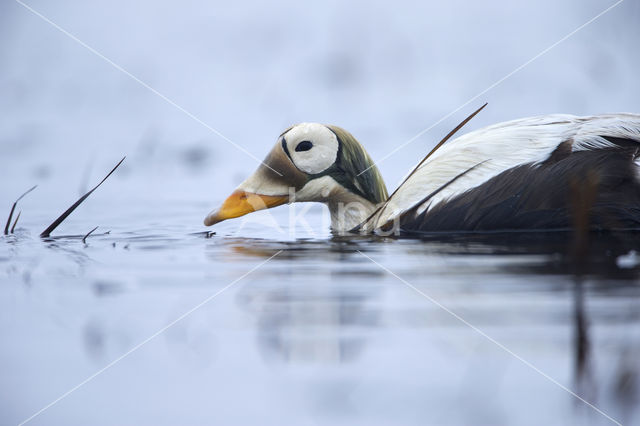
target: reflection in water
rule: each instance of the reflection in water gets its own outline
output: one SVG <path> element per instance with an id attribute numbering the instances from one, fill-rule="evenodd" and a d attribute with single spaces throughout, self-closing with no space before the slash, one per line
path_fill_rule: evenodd
<path id="1" fill-rule="evenodd" d="M 368 251 L 377 243 L 383 243 L 385 239 L 375 236 L 355 236 L 351 237 L 335 237 L 328 240 L 316 239 L 300 239 L 293 241 L 280 241 L 245 238 L 226 238 L 222 244 L 230 248 L 233 253 L 245 256 L 269 258 L 282 249 L 282 253 L 278 256 L 278 260 L 293 260 L 312 259 L 318 261 L 338 261 L 351 260 L 351 256 L 360 251 Z"/>
<path id="2" fill-rule="evenodd" d="M 288 280 L 245 286 L 238 295 L 237 303 L 255 316 L 258 349 L 265 360 L 289 363 L 308 363 L 327 364 L 357 362 L 366 349 L 371 337 L 381 326 L 389 308 L 382 298 L 382 287 L 376 285 L 386 274 L 366 263 L 350 274 L 348 270 L 358 259 L 357 250 L 377 252 L 379 240 L 346 240 L 279 242 L 236 239 L 229 243 L 234 253 L 251 256 L 268 257 L 278 250 L 284 250 L 278 261 L 289 265 Z M 568 294 L 571 301 L 570 321 L 573 338 L 569 347 L 573 368 L 573 385 L 569 387 L 583 399 L 597 406 L 612 404 L 620 410 L 609 413 L 615 418 L 630 421 L 635 412 L 638 401 L 638 351 L 632 343 L 616 340 L 617 347 L 600 346 L 598 350 L 615 351 L 619 360 L 617 365 L 601 364 L 599 372 L 595 365 L 594 345 L 605 345 L 602 335 L 592 336 L 592 324 L 603 326 L 611 322 L 624 324 L 636 321 L 628 312 L 602 309 L 591 319 L 587 303 L 590 298 L 625 292 L 638 296 L 640 269 L 637 264 L 621 269 L 615 263 L 619 256 L 638 248 L 640 244 L 626 235 L 610 234 L 595 235 L 588 244 L 584 240 L 578 251 L 567 246 L 566 235 L 503 234 L 497 235 L 433 235 L 407 245 L 395 245 L 406 256 L 431 256 L 445 253 L 450 256 L 487 255 L 487 261 L 497 269 L 494 273 L 512 276 L 515 289 L 525 281 L 530 285 L 543 284 L 545 275 L 567 277 L 547 290 L 563 295 Z M 591 421 L 599 421 L 599 414 L 578 399 L 573 399 L 576 418 L 583 416 Z M 335 268 L 335 260 L 342 267 L 332 270 L 318 268 L 318 263 L 329 262 Z M 519 258 L 516 262 L 495 262 L 501 258 Z M 412 272 L 416 277 L 423 273 L 420 268 Z"/>
<path id="3" fill-rule="evenodd" d="M 85 326 L 83 332 L 83 339 L 86 352 L 91 358 L 98 359 L 103 358 L 105 354 L 106 338 L 103 326 L 99 321 L 93 320 L 89 320 Z"/>
<path id="4" fill-rule="evenodd" d="M 530 425 L 517 416 L 515 390 L 535 385 L 540 378 L 524 367 L 504 361 L 507 355 L 410 290 L 357 252 L 368 253 L 383 265 L 426 292 L 614 418 L 627 425 L 638 420 L 640 347 L 637 333 L 640 316 L 640 267 L 635 261 L 618 268 L 619 256 L 640 247 L 640 238 L 615 235 L 595 235 L 578 256 L 568 254 L 565 234 L 430 235 L 418 240 L 395 240 L 372 238 L 342 238 L 281 241 L 145 230 L 94 237 L 86 247 L 79 239 L 61 238 L 44 241 L 14 236 L 0 256 L 0 264 L 11 281 L 27 271 L 33 274 L 31 293 L 47 291 L 61 301 L 37 306 L 28 298 L 27 313 L 43 312 L 46 318 L 76 319 L 81 326 L 71 331 L 71 341 L 80 340 L 83 354 L 96 368 L 122 354 L 153 331 L 265 259 L 282 250 L 281 254 L 194 315 L 165 333 L 166 350 L 136 353 L 156 370 L 176 370 L 186 366 L 198 372 L 182 389 L 200 382 L 200 372 L 214 371 L 201 391 L 225 394 L 229 382 L 210 380 L 224 370 L 246 369 L 274 390 L 269 403 L 277 404 L 289 398 L 288 388 L 300 389 L 300 401 L 315 404 L 313 410 L 343 416 L 347 425 L 362 405 L 395 416 L 413 410 L 412 419 L 433 419 L 427 411 L 441 404 L 440 422 L 462 404 L 469 414 L 451 423 L 467 424 L 473 419 Z M 562 398 L 551 415 L 571 412 L 571 418 L 601 424 L 600 414 L 562 391 Z M 225 354 L 240 341 L 248 355 L 233 363 Z M 556 397 L 531 393 L 527 397 L 546 404 Z M 292 372 L 312 371 L 297 383 Z M 52 336 L 58 339 L 66 329 L 53 327 Z M 158 382 L 151 381 L 145 391 L 152 393 Z M 187 296 L 187 306 L 174 304 Z M 248 331 L 245 327 L 248 313 L 251 320 Z M 383 395 L 387 386 L 395 395 Z M 191 399 L 200 392 L 185 393 Z"/>
<path id="5" fill-rule="evenodd" d="M 606 234 L 606 238 L 595 238 L 587 231 L 588 215 L 586 207 L 582 215 L 579 211 L 575 211 L 575 228 L 572 237 L 571 245 L 568 249 L 567 262 L 571 265 L 574 284 L 573 289 L 573 325 L 574 359 L 574 376 L 575 392 L 582 398 L 595 406 L 599 405 L 599 385 L 594 369 L 594 364 L 585 297 L 585 278 L 587 274 L 600 275 L 601 287 L 606 287 L 611 284 L 614 276 L 610 271 L 619 269 L 616 259 L 622 254 L 637 247 L 637 242 L 629 238 L 629 234 L 621 233 Z M 625 401 L 628 396 L 618 391 L 615 399 L 616 404 L 623 416 L 628 418 L 633 415 Z M 589 418 L 594 415 L 593 410 L 588 410 L 584 404 L 576 400 L 576 411 L 585 413 Z M 626 369 L 619 367 L 618 371 L 613 373 L 614 381 L 621 382 L 620 372 L 626 376 Z M 628 273 L 634 275 L 637 281 L 638 268 L 628 268 Z M 622 353 L 627 352 L 626 345 L 624 341 L 617 350 Z M 605 365 L 600 368 L 613 370 L 612 366 Z M 612 258 L 612 251 L 616 252 Z M 604 274 L 600 269 L 606 270 Z"/>
<path id="6" fill-rule="evenodd" d="M 366 330 L 377 326 L 379 312 L 368 306 L 375 298 L 375 294 L 367 294 L 331 288 L 302 293 L 292 286 L 258 290 L 253 289 L 240 295 L 238 302 L 256 315 L 258 346 L 265 359 L 294 362 L 338 363 L 352 361 L 362 352 L 368 337 Z"/>
<path id="7" fill-rule="evenodd" d="M 589 402 L 594 403 L 597 395 L 597 384 L 592 373 L 590 342 L 588 331 L 587 319 L 586 319 L 583 283 L 578 275 L 575 280 L 573 303 L 574 307 L 573 316 L 574 328 L 573 326 L 574 342 L 574 374 L 575 392 Z M 576 404 L 582 408 L 583 404 Z"/>
<path id="8" fill-rule="evenodd" d="M 573 267 L 574 285 L 573 289 L 574 355 L 574 374 L 575 392 L 590 403 L 595 404 L 597 395 L 597 384 L 592 372 L 590 345 L 585 307 L 585 301 L 583 285 L 583 278 L 589 256 L 590 239 L 587 228 L 588 220 L 588 209 L 584 209 L 583 215 L 575 209 L 574 217 L 575 227 L 570 247 L 568 247 L 570 261 Z M 576 404 L 576 407 L 584 408 L 583 404 Z M 578 190 L 574 198 L 582 193 Z M 574 207 L 580 204 L 574 200 Z"/>
<path id="9" fill-rule="evenodd" d="M 340 363 L 354 361 L 363 351 L 371 330 L 378 326 L 379 312 L 372 305 L 380 294 L 374 280 L 384 275 L 379 271 L 358 269 L 353 260 L 361 260 L 356 250 L 367 250 L 353 241 L 335 239 L 328 241 L 304 241 L 258 244 L 254 241 L 236 240 L 231 243 L 234 252 L 252 256 L 268 257 L 278 250 L 283 250 L 276 262 L 294 262 L 287 272 L 288 281 L 283 282 L 277 275 L 275 280 L 243 287 L 238 296 L 238 304 L 255 315 L 258 347 L 265 359 L 286 362 Z M 319 261 L 338 261 L 330 271 L 320 266 Z"/>
<path id="10" fill-rule="evenodd" d="M 617 403 L 620 407 L 622 413 L 621 420 L 623 424 L 632 424 L 634 414 L 638 414 L 634 411 L 640 404 L 640 371 L 639 373 L 640 346 L 635 342 L 629 342 L 627 346 L 621 351 L 612 386 L 612 392 Z"/>

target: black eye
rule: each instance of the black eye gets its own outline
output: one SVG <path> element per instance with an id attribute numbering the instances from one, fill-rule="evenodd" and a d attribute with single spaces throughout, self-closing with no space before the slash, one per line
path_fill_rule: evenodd
<path id="1" fill-rule="evenodd" d="M 297 152 L 303 151 L 307 151 L 309 150 L 313 147 L 313 143 L 310 141 L 301 141 L 300 144 L 299 142 L 295 148 L 296 153 Z"/>

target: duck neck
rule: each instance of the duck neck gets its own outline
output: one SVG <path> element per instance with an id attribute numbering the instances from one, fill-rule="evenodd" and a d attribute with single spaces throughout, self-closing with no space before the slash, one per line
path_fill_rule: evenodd
<path id="1" fill-rule="evenodd" d="M 373 212 L 377 206 L 371 202 L 358 195 L 346 191 L 337 197 L 333 197 L 326 203 L 329 209 L 331 217 L 331 230 L 336 233 L 341 234 L 346 233 L 367 219 Z"/>
<path id="2" fill-rule="evenodd" d="M 321 202 L 328 206 L 331 218 L 331 231 L 338 234 L 346 233 L 362 223 L 371 215 L 378 206 L 376 202 L 367 199 L 351 191 L 339 184 L 331 176 L 323 176 L 323 177 L 311 180 L 301 189 L 295 193 L 294 201 L 303 202 Z M 386 189 L 383 196 L 386 198 Z"/>

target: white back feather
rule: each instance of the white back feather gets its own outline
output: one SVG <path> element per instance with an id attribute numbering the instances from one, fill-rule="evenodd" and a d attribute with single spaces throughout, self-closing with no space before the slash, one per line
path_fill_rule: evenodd
<path id="1" fill-rule="evenodd" d="M 571 141 L 573 151 L 600 149 L 616 146 L 602 136 L 631 139 L 638 141 L 640 149 L 640 114 L 610 114 L 587 117 L 580 117 L 569 115 L 555 114 L 521 119 L 497 124 L 474 131 L 450 141 L 435 152 L 398 190 L 376 223 L 380 226 L 418 203 L 428 195 L 447 183 L 457 175 L 483 162 L 483 164 L 456 180 L 418 208 L 417 215 L 441 202 L 478 186 L 502 172 L 522 164 L 544 162 L 561 142 Z"/>

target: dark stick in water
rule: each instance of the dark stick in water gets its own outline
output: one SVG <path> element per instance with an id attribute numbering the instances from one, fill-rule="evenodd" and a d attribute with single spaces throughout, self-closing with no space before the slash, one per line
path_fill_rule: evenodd
<path id="1" fill-rule="evenodd" d="M 10 233 L 13 234 L 19 219 L 21 214 L 21 212 L 20 210 L 14 222 L 12 227 L 11 228 Z"/>
<path id="2" fill-rule="evenodd" d="M 122 163 L 126 157 L 125 155 L 120 161 L 97 185 L 81 197 L 71 206 L 63 213 L 48 227 L 40 234 L 40 238 L 45 238 L 49 237 L 51 232 L 55 230 L 78 206 L 96 190 Z"/>
<path id="3" fill-rule="evenodd" d="M 97 226 L 94 228 L 85 235 L 82 240 L 83 243 L 86 244 L 86 240 L 94 231 L 98 229 L 99 226 Z"/>
<path id="4" fill-rule="evenodd" d="M 13 204 L 8 218 L 5 226 L 4 233 L 4 234 L 8 236 L 10 223 L 17 204 L 22 198 L 32 191 L 38 186 L 36 185 L 31 188 L 22 194 Z"/>

